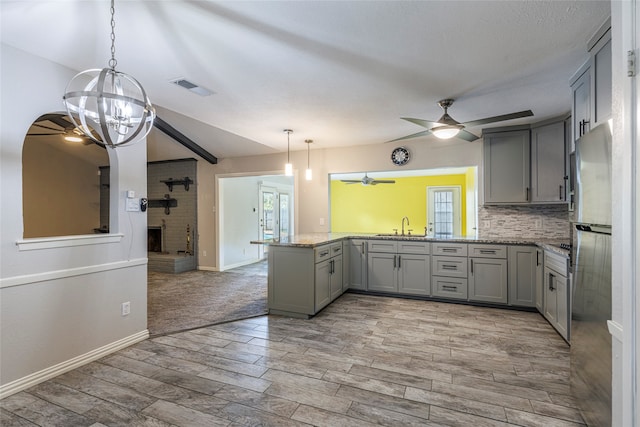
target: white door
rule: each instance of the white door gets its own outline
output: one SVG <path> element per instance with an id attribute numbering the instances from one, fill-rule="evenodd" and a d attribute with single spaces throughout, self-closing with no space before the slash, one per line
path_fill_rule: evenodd
<path id="1" fill-rule="evenodd" d="M 278 188 L 266 186 L 260 186 L 259 207 L 259 226 L 260 240 L 280 239 L 281 236 L 286 236 L 290 234 L 291 226 L 292 207 L 291 198 L 289 193 L 280 191 Z M 266 256 L 268 249 L 268 245 L 261 245 L 262 250 L 261 257 Z"/>
<path id="2" fill-rule="evenodd" d="M 427 235 L 432 237 L 441 238 L 450 238 L 461 234 L 461 186 L 427 186 Z"/>

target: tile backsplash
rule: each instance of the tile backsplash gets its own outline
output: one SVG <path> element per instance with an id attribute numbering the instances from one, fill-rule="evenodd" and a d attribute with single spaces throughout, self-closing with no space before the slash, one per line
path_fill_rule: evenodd
<path id="1" fill-rule="evenodd" d="M 478 238 L 499 237 L 535 237 L 568 239 L 570 227 L 568 209 L 566 205 L 542 205 L 520 206 L 512 205 L 508 206 L 480 206 L 478 212 Z"/>

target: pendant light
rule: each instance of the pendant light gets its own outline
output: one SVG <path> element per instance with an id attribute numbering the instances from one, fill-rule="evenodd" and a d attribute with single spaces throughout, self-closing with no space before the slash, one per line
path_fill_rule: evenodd
<path id="1" fill-rule="evenodd" d="M 307 168 L 305 172 L 305 177 L 307 181 L 311 181 L 312 179 L 312 170 L 310 167 L 310 144 L 313 143 L 313 140 L 308 139 L 304 141 L 307 145 L 308 157 L 308 163 Z"/>
<path id="2" fill-rule="evenodd" d="M 284 132 L 287 133 L 287 162 L 285 165 L 285 175 L 288 176 L 293 176 L 293 167 L 290 161 L 290 134 L 294 131 L 290 129 L 285 129 Z"/>
<path id="3" fill-rule="evenodd" d="M 131 76 L 116 70 L 117 61 L 115 57 L 115 13 L 114 0 L 111 0 L 111 57 L 108 68 L 86 70 L 76 75 L 68 84 L 63 98 L 68 114 L 76 127 L 98 144 L 116 147 L 142 139 L 148 134 L 152 127 L 155 116 L 155 111 L 145 91 L 137 80 Z"/>

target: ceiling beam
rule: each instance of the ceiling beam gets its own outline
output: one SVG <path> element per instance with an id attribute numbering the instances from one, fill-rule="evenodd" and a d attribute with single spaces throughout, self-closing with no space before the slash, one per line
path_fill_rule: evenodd
<path id="1" fill-rule="evenodd" d="M 219 159 L 210 153 L 188 137 L 160 118 L 157 115 L 153 123 L 155 127 L 169 136 L 196 154 L 212 164 L 217 164 Z"/>

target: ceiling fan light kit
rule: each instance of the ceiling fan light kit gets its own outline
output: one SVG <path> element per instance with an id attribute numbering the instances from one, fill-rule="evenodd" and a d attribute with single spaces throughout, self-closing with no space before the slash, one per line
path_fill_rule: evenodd
<path id="1" fill-rule="evenodd" d="M 117 63 L 115 56 L 115 39 L 114 0 L 111 0 L 111 57 L 108 68 L 86 70 L 76 75 L 68 84 L 63 97 L 63 101 L 69 116 L 77 128 L 98 144 L 107 145 L 114 148 L 129 143 L 135 142 L 146 136 L 151 130 L 155 116 L 155 110 L 142 86 L 134 77 L 115 70 Z M 98 136 L 93 135 L 94 130 Z"/>
<path id="2" fill-rule="evenodd" d="M 479 139 L 479 137 L 465 130 L 465 127 L 470 127 L 483 125 L 498 122 L 533 116 L 532 110 L 527 110 L 461 123 L 453 119 L 448 113 L 448 109 L 454 103 L 453 99 L 448 98 L 438 101 L 437 104 L 444 110 L 444 114 L 435 122 L 427 120 L 414 118 L 402 118 L 402 119 L 426 128 L 427 130 L 395 139 L 387 142 L 392 142 L 424 136 L 432 134 L 441 139 L 449 139 L 455 137 L 471 142 Z"/>

